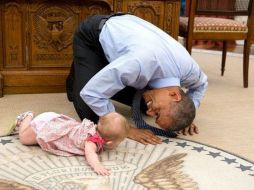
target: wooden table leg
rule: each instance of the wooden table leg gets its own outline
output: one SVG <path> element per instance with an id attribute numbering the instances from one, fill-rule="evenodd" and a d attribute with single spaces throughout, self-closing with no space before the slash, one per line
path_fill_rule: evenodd
<path id="1" fill-rule="evenodd" d="M 3 76 L 0 72 L 0 98 L 3 97 L 3 84 L 4 86 L 3 80 Z"/>

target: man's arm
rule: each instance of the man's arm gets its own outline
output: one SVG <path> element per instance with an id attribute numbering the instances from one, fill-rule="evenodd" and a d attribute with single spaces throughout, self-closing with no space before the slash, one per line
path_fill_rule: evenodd
<path id="1" fill-rule="evenodd" d="M 198 108 L 200 105 L 201 100 L 204 96 L 204 94 L 208 85 L 207 77 L 203 71 L 200 68 L 194 60 L 194 63 L 191 71 L 184 81 L 182 81 L 182 85 L 188 89 L 187 94 L 193 101 L 196 108 Z"/>
<path id="2" fill-rule="evenodd" d="M 189 71 L 189 74 L 183 82 L 182 80 L 182 86 L 188 89 L 187 94 L 193 101 L 194 104 L 196 109 L 200 106 L 201 99 L 203 98 L 205 92 L 208 85 L 207 77 L 203 71 L 200 68 L 197 63 L 193 60 L 193 65 L 191 71 Z M 189 135 L 198 134 L 199 132 L 198 128 L 193 122 L 191 125 L 182 130 L 181 130 L 180 134 L 181 133 L 184 135 L 191 134 Z"/>
<path id="3" fill-rule="evenodd" d="M 104 175 L 110 175 L 110 171 L 103 166 L 99 160 L 98 154 L 96 152 L 97 148 L 96 144 L 90 141 L 86 141 L 85 144 L 85 156 L 88 163 L 94 170 L 97 174 Z"/>
<path id="4" fill-rule="evenodd" d="M 133 60 L 133 57 L 127 54 L 122 56 L 115 60 L 105 67 L 100 71 L 92 78 L 89 81 L 81 91 L 80 94 L 81 97 L 85 102 L 98 116 L 102 116 L 110 112 L 114 112 L 115 110 L 113 103 L 110 100 L 111 97 L 121 90 L 127 86 L 131 86 L 135 88 L 137 87 L 136 84 L 140 85 L 139 88 L 145 87 L 147 83 L 144 78 L 143 83 L 136 82 L 140 76 L 140 67 L 138 63 Z"/>

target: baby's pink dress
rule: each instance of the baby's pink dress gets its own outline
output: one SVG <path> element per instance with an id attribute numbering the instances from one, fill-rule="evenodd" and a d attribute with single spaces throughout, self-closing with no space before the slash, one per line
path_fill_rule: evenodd
<path id="1" fill-rule="evenodd" d="M 62 156 L 85 155 L 85 141 L 90 140 L 96 143 L 98 148 L 97 151 L 101 151 L 104 143 L 105 142 L 99 135 L 96 131 L 96 125 L 89 120 L 85 119 L 81 123 L 69 117 L 64 115 L 51 112 L 46 112 L 37 116 L 32 120 L 31 125 L 37 135 L 36 138 L 38 143 L 42 149 L 48 152 L 58 155 Z"/>

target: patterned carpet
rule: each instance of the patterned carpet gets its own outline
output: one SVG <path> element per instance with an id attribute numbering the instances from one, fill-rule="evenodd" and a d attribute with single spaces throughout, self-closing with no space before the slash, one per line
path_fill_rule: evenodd
<path id="1" fill-rule="evenodd" d="M 149 145 L 145 146 L 139 143 L 129 140 L 124 141 L 116 150 L 103 152 L 100 156 L 103 163 L 106 167 L 111 169 L 112 173 L 109 177 L 102 177 L 95 174 L 87 164 L 84 158 L 80 156 L 68 157 L 61 157 L 52 155 L 45 152 L 36 146 L 24 146 L 20 144 L 17 136 L 0 137 L 0 179 L 0 189 L 8 190 L 17 189 L 64 190 L 137 190 L 145 189 L 152 190 L 215 190 L 229 190 L 238 189 L 247 190 L 254 186 L 254 163 L 224 151 L 198 143 L 181 139 L 164 139 L 162 145 Z"/>
<path id="2" fill-rule="evenodd" d="M 11 126 L 17 114 L 32 109 L 36 114 L 46 111 L 53 111 L 65 114 L 74 118 L 78 119 L 72 104 L 68 101 L 65 93 L 55 94 L 32 94 L 6 95 L 0 99 L 0 134 L 4 137 L 0 137 L 0 190 L 28 190 L 32 189 L 47 190 L 141 190 L 145 189 L 153 190 L 254 190 L 254 146 L 253 142 L 254 136 L 254 122 L 253 118 L 254 108 L 254 63 L 254 56 L 250 57 L 250 68 L 249 89 L 242 88 L 242 56 L 231 54 L 227 57 L 227 70 L 224 77 L 220 77 L 220 67 L 221 55 L 216 52 L 194 51 L 192 55 L 206 72 L 209 78 L 209 86 L 205 97 L 198 111 L 195 123 L 200 128 L 200 134 L 192 136 L 179 136 L 185 139 L 164 139 L 163 144 L 154 146 L 150 145 L 145 146 L 129 139 L 125 141 L 115 150 L 101 154 L 101 161 L 114 172 L 108 177 L 97 176 L 90 168 L 83 157 L 59 157 L 43 152 L 38 146 L 24 146 L 20 144 L 16 136 L 4 136 Z M 130 108 L 125 106 L 116 104 L 119 112 L 130 119 Z M 204 144 L 214 145 L 213 147 Z"/>

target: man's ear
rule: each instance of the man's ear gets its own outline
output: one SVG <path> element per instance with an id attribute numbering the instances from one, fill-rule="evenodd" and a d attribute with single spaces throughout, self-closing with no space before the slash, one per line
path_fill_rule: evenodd
<path id="1" fill-rule="evenodd" d="M 154 115 L 155 113 L 153 109 L 154 108 L 149 108 L 148 110 L 147 108 L 146 114 L 149 115 Z"/>
<path id="2" fill-rule="evenodd" d="M 169 91 L 169 95 L 172 97 L 173 101 L 178 102 L 182 100 L 182 97 L 180 91 L 178 89 L 174 89 Z"/>

